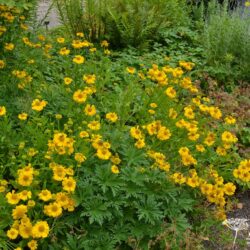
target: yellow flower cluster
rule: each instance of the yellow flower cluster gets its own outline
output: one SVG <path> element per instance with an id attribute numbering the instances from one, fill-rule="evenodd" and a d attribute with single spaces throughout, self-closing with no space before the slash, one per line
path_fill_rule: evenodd
<path id="1" fill-rule="evenodd" d="M 157 167 L 162 170 L 168 172 L 170 170 L 170 166 L 169 162 L 166 161 L 166 157 L 163 153 L 152 151 L 154 150 L 151 150 L 147 152 L 147 155 L 151 158 L 155 160 L 154 164 L 153 162 L 153 167 Z"/>
<path id="2" fill-rule="evenodd" d="M 109 142 L 105 141 L 103 141 L 101 136 L 99 135 L 97 135 L 92 138 L 92 145 L 95 150 L 96 148 L 96 155 L 99 159 L 106 160 L 110 159 L 110 158 L 112 155 L 111 151 L 110 153 L 111 144 Z"/>
<path id="3" fill-rule="evenodd" d="M 67 134 L 58 132 L 54 134 L 53 139 L 54 140 L 49 140 L 48 144 L 49 148 L 47 154 L 47 156 L 51 155 L 54 151 L 55 152 L 60 155 L 62 155 L 66 154 L 71 155 L 74 151 L 74 139 L 67 136 Z"/>
<path id="4" fill-rule="evenodd" d="M 246 160 L 242 160 L 237 168 L 234 169 L 233 172 L 234 177 L 238 179 L 243 182 L 248 183 L 250 183 L 250 160 L 244 159 Z"/>

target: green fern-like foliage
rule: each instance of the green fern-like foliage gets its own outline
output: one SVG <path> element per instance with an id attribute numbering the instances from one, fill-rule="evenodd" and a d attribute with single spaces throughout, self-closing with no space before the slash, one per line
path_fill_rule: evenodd
<path id="1" fill-rule="evenodd" d="M 186 3 L 184 0 L 108 0 L 55 0 L 59 15 L 63 24 L 67 27 L 69 32 L 74 35 L 78 32 L 83 32 L 88 39 L 92 41 L 100 40 L 106 38 L 112 43 L 114 47 L 124 47 L 128 46 L 141 47 L 145 47 L 152 40 L 156 38 L 160 29 L 165 29 L 169 27 L 175 27 L 188 22 L 188 17 Z"/>
<path id="2" fill-rule="evenodd" d="M 143 47 L 156 38 L 160 29 L 165 29 L 171 26 L 175 26 L 181 24 L 186 19 L 185 6 L 182 1 L 161 1 L 150 0 L 138 1 L 127 0 L 125 1 L 120 0 L 116 1 L 110 1 L 107 7 L 107 11 L 104 19 L 106 30 L 106 34 L 114 46 L 121 47 L 129 46 L 139 47 Z"/>

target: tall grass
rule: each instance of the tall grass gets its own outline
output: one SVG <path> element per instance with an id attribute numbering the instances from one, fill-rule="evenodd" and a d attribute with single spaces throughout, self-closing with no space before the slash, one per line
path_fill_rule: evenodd
<path id="1" fill-rule="evenodd" d="M 250 18 L 249 11 L 239 8 L 232 12 L 225 3 L 222 7 L 218 2 L 214 0 L 209 4 L 203 36 L 203 43 L 208 64 L 212 65 L 216 65 L 224 68 L 240 78 L 250 80 Z"/>

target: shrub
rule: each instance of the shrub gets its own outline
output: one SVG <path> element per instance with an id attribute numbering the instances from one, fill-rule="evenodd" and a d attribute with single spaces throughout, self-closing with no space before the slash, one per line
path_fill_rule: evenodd
<path id="1" fill-rule="evenodd" d="M 220 79 L 224 81 L 226 75 L 226 79 L 233 79 L 250 80 L 249 76 L 250 58 L 250 23 L 249 12 L 246 8 L 244 13 L 242 8 L 231 12 L 227 11 L 227 7 L 225 6 L 221 8 L 213 1 L 209 6 L 208 14 L 204 31 L 203 42 L 205 50 L 204 54 L 209 65 L 213 67 L 212 73 Z"/>
<path id="2" fill-rule="evenodd" d="M 102 1 L 97 0 L 93 1 L 79 0 L 75 1 L 69 0 L 57 0 L 57 6 L 62 20 L 74 36 L 78 32 L 84 32 L 85 36 L 91 41 L 95 41 L 105 37 L 108 38 L 114 47 L 125 47 L 129 46 L 142 47 L 150 41 L 156 39 L 158 32 L 161 28 L 166 28 L 170 26 L 175 27 L 182 24 L 186 24 L 189 20 L 185 3 L 185 1 L 180 0 L 176 1 L 152 0 L 135 1 L 129 0 L 124 1 L 120 0 Z"/>

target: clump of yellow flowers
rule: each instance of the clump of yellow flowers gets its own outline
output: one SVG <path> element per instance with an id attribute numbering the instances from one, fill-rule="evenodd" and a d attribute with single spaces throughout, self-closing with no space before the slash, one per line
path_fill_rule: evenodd
<path id="1" fill-rule="evenodd" d="M 109 44 L 105 39 L 100 45 L 101 52 L 85 39 L 83 33 L 78 32 L 72 42 L 62 37 L 51 40 L 42 35 L 32 38 L 27 33 L 27 28 L 23 22 L 25 18 L 15 10 L 0 4 L 1 16 L 0 37 L 5 37 L 9 26 L 1 23 L 18 22 L 24 33 L 17 44 L 10 41 L 5 41 L 0 60 L 0 72 L 10 68 L 8 77 L 16 88 L 24 95 L 17 111 L 11 106 L 11 102 L 5 103 L 0 100 L 0 125 L 4 125 L 12 119 L 17 125 L 17 140 L 12 146 L 13 150 L 7 172 L 0 173 L 0 191 L 8 211 L 11 223 L 5 231 L 7 238 L 16 244 L 18 250 L 27 247 L 32 250 L 39 249 L 39 241 L 53 234 L 53 223 L 65 214 L 74 212 L 77 206 L 76 198 L 80 176 L 77 171 L 82 170 L 81 175 L 87 168 L 91 170 L 105 166 L 115 179 L 123 175 L 123 169 L 128 168 L 132 161 L 136 162 L 137 155 L 144 158 L 136 167 L 142 176 L 146 170 L 159 172 L 164 175 L 164 179 L 193 192 L 194 189 L 216 207 L 216 216 L 224 221 L 226 214 L 225 208 L 228 198 L 236 192 L 235 180 L 240 184 L 250 184 L 250 160 L 240 159 L 236 152 L 236 144 L 238 140 L 233 130 L 236 119 L 233 114 L 224 115 L 221 109 L 200 91 L 199 86 L 193 82 L 189 73 L 195 66 L 193 62 L 179 61 L 174 66 L 155 64 L 121 67 L 118 72 L 112 73 L 113 67 L 100 69 L 100 57 L 104 57 L 107 64 L 110 55 Z M 19 46 L 30 55 L 22 65 L 16 65 L 13 69 L 6 55 L 19 50 Z M 39 60 L 53 69 L 52 79 L 43 76 L 43 72 L 39 72 Z M 133 159 L 127 160 L 126 150 L 134 152 Z M 35 51 L 39 55 L 35 59 L 31 54 Z M 239 163 L 238 168 L 234 166 L 235 158 Z M 116 80 L 121 82 L 116 85 Z"/>

